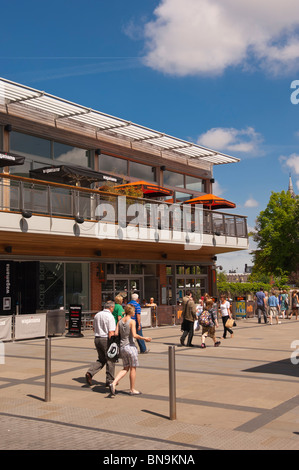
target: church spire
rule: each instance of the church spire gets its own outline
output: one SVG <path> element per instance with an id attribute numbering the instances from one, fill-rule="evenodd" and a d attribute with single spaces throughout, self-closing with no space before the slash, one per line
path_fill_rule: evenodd
<path id="1" fill-rule="evenodd" d="M 289 179 L 289 181 L 288 192 L 292 195 L 290 196 L 295 197 L 295 193 L 294 193 L 292 181 L 291 174 L 290 172 Z"/>

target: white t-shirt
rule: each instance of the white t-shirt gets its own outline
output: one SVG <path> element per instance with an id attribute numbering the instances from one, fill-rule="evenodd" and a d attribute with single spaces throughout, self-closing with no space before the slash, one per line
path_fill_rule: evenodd
<path id="1" fill-rule="evenodd" d="M 227 301 L 225 301 L 225 303 L 220 302 L 220 308 L 222 317 L 227 316 L 229 315 L 230 303 Z"/>
<path id="2" fill-rule="evenodd" d="M 100 337 L 107 338 L 108 336 L 109 331 L 115 331 L 115 320 L 110 310 L 104 309 L 104 310 L 97 313 L 94 318 L 94 332 L 96 337 Z"/>

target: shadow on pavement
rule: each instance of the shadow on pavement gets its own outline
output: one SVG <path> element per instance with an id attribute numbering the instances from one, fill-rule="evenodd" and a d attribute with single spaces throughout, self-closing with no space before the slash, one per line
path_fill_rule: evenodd
<path id="1" fill-rule="evenodd" d="M 263 365 L 248 369 L 244 370 L 243 372 L 261 373 L 272 374 L 285 375 L 299 378 L 299 365 L 294 365 L 289 358 L 278 361 L 269 363 Z"/>

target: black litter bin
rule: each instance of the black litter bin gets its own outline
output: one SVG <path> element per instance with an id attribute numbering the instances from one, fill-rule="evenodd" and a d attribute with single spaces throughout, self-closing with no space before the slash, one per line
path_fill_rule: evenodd
<path id="1" fill-rule="evenodd" d="M 52 336 L 54 335 L 61 334 L 61 335 L 65 333 L 65 319 L 66 311 L 63 309 L 57 309 L 55 310 L 51 310 L 47 311 L 47 332 L 48 336 Z"/>

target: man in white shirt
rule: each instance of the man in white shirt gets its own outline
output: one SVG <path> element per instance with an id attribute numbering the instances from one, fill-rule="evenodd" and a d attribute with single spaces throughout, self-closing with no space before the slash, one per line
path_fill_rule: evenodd
<path id="1" fill-rule="evenodd" d="M 99 312 L 95 315 L 93 328 L 95 333 L 95 344 L 98 354 L 98 359 L 96 362 L 92 363 L 85 376 L 87 384 L 92 385 L 92 377 L 106 365 L 106 387 L 114 380 L 115 368 L 115 363 L 111 361 L 107 358 L 108 341 L 115 332 L 115 321 L 112 314 L 115 304 L 111 301 L 106 302 L 104 310 Z"/>

